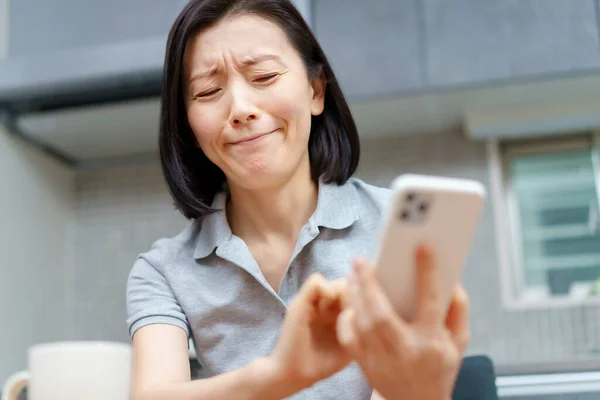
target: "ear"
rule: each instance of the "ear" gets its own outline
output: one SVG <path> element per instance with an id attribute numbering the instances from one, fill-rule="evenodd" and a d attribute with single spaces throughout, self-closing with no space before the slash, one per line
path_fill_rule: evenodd
<path id="1" fill-rule="evenodd" d="M 321 114 L 324 109 L 324 104 L 326 87 L 325 78 L 324 74 L 320 74 L 317 78 L 311 81 L 312 95 L 311 104 L 311 114 L 316 116 Z"/>

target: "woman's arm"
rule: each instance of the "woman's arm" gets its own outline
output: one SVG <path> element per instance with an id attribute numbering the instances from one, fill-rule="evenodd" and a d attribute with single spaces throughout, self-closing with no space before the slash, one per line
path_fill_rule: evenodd
<path id="1" fill-rule="evenodd" d="M 149 262 L 148 259 L 161 258 L 160 251 L 154 248 L 154 255 L 137 259 L 128 278 L 127 291 L 128 325 L 133 335 L 133 363 L 131 397 L 133 400 L 190 399 L 226 399 L 281 398 L 303 389 L 289 385 L 283 390 L 283 379 L 279 377 L 281 369 L 272 367 L 273 358 L 257 360 L 238 370 L 207 379 L 191 381 L 188 348 L 188 325 L 186 316 L 178 302 L 162 269 Z"/>
<path id="2" fill-rule="evenodd" d="M 206 379 L 191 381 L 189 363 L 187 334 L 182 328 L 167 324 L 150 324 L 138 329 L 133 336 L 133 363 L 132 400 L 146 400 L 255 399 L 280 399 L 290 396 L 339 371 L 350 362 L 350 358 L 340 346 L 336 338 L 336 322 L 341 308 L 339 295 L 334 285 L 329 285 L 321 275 L 315 273 L 306 282 L 289 306 L 281 328 L 279 339 L 272 354 L 258 359 L 237 370 Z"/>
<path id="3" fill-rule="evenodd" d="M 188 353 L 188 342 L 186 333 L 180 327 L 164 324 L 152 324 L 139 329 L 133 337 L 133 357 L 132 400 L 165 400 L 178 399 L 183 400 L 218 399 L 280 399 L 291 395 L 302 388 L 295 388 L 281 377 L 268 358 L 261 358 L 240 369 L 207 379 L 191 380 Z"/>

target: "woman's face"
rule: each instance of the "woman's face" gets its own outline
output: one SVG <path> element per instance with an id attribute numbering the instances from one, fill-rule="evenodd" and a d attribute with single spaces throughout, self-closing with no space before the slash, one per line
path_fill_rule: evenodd
<path id="1" fill-rule="evenodd" d="M 246 15 L 227 19 L 195 36 L 187 45 L 185 57 L 185 85 L 187 116 L 199 146 L 208 158 L 222 170 L 230 183 L 248 189 L 257 189 L 280 184 L 291 178 L 303 166 L 309 169 L 308 145 L 311 123 L 311 116 L 321 114 L 324 106 L 324 84 L 322 80 L 309 81 L 302 59 L 283 32 L 276 24 L 256 16 Z"/>

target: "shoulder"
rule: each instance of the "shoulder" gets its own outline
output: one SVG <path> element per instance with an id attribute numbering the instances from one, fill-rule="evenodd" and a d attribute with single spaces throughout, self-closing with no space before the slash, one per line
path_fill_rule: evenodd
<path id="1" fill-rule="evenodd" d="M 392 198 L 392 191 L 389 189 L 369 184 L 357 178 L 350 178 L 347 183 L 353 187 L 356 194 L 355 198 L 356 206 L 361 213 L 372 212 L 379 214 L 388 206 Z"/>
<path id="2" fill-rule="evenodd" d="M 136 261 L 136 264 L 142 263 L 151 265 L 163 275 L 171 265 L 176 265 L 180 259 L 190 259 L 193 255 L 194 249 L 196 245 L 201 227 L 201 220 L 195 220 L 182 231 L 175 236 L 162 238 L 155 241 L 148 250 L 139 254 Z"/>

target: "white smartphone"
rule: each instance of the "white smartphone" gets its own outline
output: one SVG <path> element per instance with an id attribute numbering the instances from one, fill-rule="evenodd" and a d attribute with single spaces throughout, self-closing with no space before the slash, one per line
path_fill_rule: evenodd
<path id="1" fill-rule="evenodd" d="M 477 181 L 464 179 L 408 174 L 397 177 L 390 186 L 394 194 L 381 223 L 379 243 L 375 259 L 376 273 L 383 288 L 401 317 L 407 321 L 411 321 L 415 318 L 416 304 L 416 276 L 415 251 L 420 244 L 426 244 L 433 250 L 442 282 L 442 295 L 449 305 L 454 288 L 461 278 L 463 268 L 474 237 L 486 197 L 485 187 Z"/>

